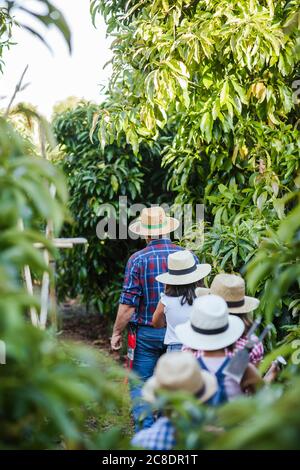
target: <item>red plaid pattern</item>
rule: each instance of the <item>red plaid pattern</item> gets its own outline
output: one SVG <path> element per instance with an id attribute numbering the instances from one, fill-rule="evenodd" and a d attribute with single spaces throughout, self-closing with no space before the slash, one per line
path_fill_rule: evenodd
<path id="1" fill-rule="evenodd" d="M 254 347 L 252 349 L 249 356 L 251 364 L 257 365 L 261 362 L 264 356 L 264 348 L 263 343 L 258 341 L 258 337 L 256 335 L 252 335 L 251 339 L 252 339 L 257 342 L 256 343 Z M 235 344 L 235 348 L 234 352 L 238 350 L 240 350 L 244 348 L 248 340 L 245 336 L 242 336 Z"/>
<path id="2" fill-rule="evenodd" d="M 123 304 L 130 305 L 135 307 L 135 312 L 130 321 L 136 323 L 143 325 L 152 325 L 152 317 L 155 310 L 160 299 L 160 295 L 164 289 L 164 285 L 155 280 L 156 276 L 167 271 L 167 259 L 169 254 L 182 249 L 182 248 L 172 243 L 169 239 L 165 238 L 151 241 L 144 249 L 133 254 L 128 261 L 125 272 L 125 279 L 119 303 Z M 195 257 L 197 263 L 199 263 L 198 259 Z"/>

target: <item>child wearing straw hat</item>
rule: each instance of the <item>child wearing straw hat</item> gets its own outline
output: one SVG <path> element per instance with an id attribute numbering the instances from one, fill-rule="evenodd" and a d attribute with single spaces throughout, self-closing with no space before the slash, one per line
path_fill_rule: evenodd
<path id="1" fill-rule="evenodd" d="M 208 264 L 197 264 L 193 255 L 189 250 L 174 252 L 168 256 L 168 272 L 157 276 L 156 280 L 165 285 L 165 291 L 161 294 L 161 298 L 153 315 L 152 323 L 154 327 L 159 328 L 166 326 L 166 332 L 164 342 L 167 347 L 167 352 L 177 350 L 181 350 L 182 346 L 177 337 L 175 331 L 175 327 L 179 324 L 186 322 L 189 318 L 196 295 L 195 291 L 199 281 L 209 274 L 212 267 Z"/>
<path id="2" fill-rule="evenodd" d="M 153 376 L 145 384 L 143 390 L 143 398 L 150 403 L 154 403 L 157 397 L 159 391 L 177 392 L 182 391 L 198 398 L 200 402 L 204 403 L 211 399 L 217 391 L 218 386 L 217 381 L 214 375 L 201 369 L 196 359 L 191 353 L 185 352 L 171 352 L 173 353 L 163 355 L 159 360 L 157 364 Z M 138 432 L 132 440 L 132 444 L 136 447 L 152 450 L 170 450 L 174 448 L 176 444 L 175 429 L 165 411 L 165 416 L 161 416 L 151 427 Z"/>
<path id="3" fill-rule="evenodd" d="M 224 299 L 227 304 L 228 310 L 230 314 L 237 315 L 243 321 L 245 326 L 244 335 L 238 339 L 233 348 L 232 354 L 237 350 L 244 348 L 248 338 L 245 337 L 252 325 L 252 312 L 258 308 L 260 302 L 256 298 L 245 295 L 245 282 L 243 278 L 238 275 L 224 273 L 215 275 L 210 288 L 196 288 L 196 295 L 199 296 L 210 294 L 218 295 Z M 250 362 L 255 365 L 258 366 L 264 355 L 264 348 L 262 342 L 258 341 L 257 335 L 252 334 L 251 339 L 257 343 L 250 352 Z M 200 350 L 196 352 L 196 356 L 201 356 L 201 352 Z"/>
<path id="4" fill-rule="evenodd" d="M 175 328 L 176 335 L 184 345 L 194 350 L 201 350 L 203 355 L 198 360 L 201 368 L 215 374 L 219 386 L 218 391 L 213 400 L 212 404 L 217 405 L 230 400 L 246 392 L 254 392 L 257 386 L 262 383 L 262 379 L 257 370 L 252 364 L 249 364 L 242 380 L 240 384 L 224 374 L 224 370 L 230 359 L 228 352 L 228 348 L 232 346 L 244 333 L 245 326 L 242 320 L 237 316 L 229 314 L 227 305 L 222 297 L 211 294 L 202 296 L 196 299 L 194 303 L 190 318 L 186 323 L 179 325 Z"/>

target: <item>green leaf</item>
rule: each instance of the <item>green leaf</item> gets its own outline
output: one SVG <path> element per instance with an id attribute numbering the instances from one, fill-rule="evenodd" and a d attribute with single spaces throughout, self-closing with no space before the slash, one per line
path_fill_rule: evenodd
<path id="1" fill-rule="evenodd" d="M 115 175 L 112 175 L 111 178 L 111 184 L 114 192 L 117 192 L 119 188 L 119 184 L 118 180 Z"/>
<path id="2" fill-rule="evenodd" d="M 221 106 L 227 103 L 229 96 L 229 86 L 228 81 L 225 81 L 222 87 L 220 95 L 220 102 Z"/>
<path id="3" fill-rule="evenodd" d="M 211 141 L 212 137 L 212 132 L 213 124 L 212 115 L 208 112 L 206 112 L 202 117 L 200 123 L 200 128 L 205 138 L 208 143 Z"/>

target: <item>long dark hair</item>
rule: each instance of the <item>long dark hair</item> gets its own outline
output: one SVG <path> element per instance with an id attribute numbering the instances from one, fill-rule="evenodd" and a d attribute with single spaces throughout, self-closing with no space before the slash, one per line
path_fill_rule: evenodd
<path id="1" fill-rule="evenodd" d="M 182 297 L 181 301 L 181 305 L 184 305 L 186 303 L 191 306 L 193 303 L 196 297 L 195 289 L 200 285 L 200 281 L 193 283 L 185 285 L 166 285 L 165 288 L 165 293 L 167 296 L 174 297 Z"/>

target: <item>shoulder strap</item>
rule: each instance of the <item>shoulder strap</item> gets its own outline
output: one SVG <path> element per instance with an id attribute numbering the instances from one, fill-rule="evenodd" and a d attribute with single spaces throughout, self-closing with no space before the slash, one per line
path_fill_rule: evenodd
<path id="1" fill-rule="evenodd" d="M 230 357 L 226 357 L 223 362 L 219 368 L 216 372 L 215 374 L 218 375 L 218 374 L 222 374 L 223 372 L 223 371 L 227 365 L 230 360 Z"/>
<path id="2" fill-rule="evenodd" d="M 198 357 L 197 358 L 197 359 L 200 365 L 203 370 L 209 371 L 209 370 L 206 365 L 201 356 L 200 356 Z"/>
<path id="3" fill-rule="evenodd" d="M 220 404 L 224 403 L 228 401 L 227 393 L 225 385 L 225 377 L 224 370 L 231 358 L 227 357 L 226 357 L 223 362 L 219 368 L 215 373 L 215 376 L 217 380 L 219 389 L 217 393 L 216 402 L 216 404 Z"/>
<path id="4" fill-rule="evenodd" d="M 225 358 L 218 370 L 215 373 L 215 375 L 220 374 L 222 374 L 224 369 L 227 365 L 231 358 L 229 357 L 225 357 Z M 197 359 L 202 369 L 209 371 L 209 370 L 204 361 L 202 357 L 200 356 L 198 356 Z"/>

